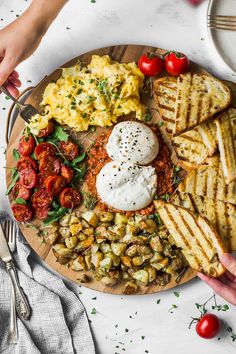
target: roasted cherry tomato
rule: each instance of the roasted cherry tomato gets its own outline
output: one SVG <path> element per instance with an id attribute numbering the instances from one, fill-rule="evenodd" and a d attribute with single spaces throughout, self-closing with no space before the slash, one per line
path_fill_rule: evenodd
<path id="1" fill-rule="evenodd" d="M 143 54 L 139 59 L 138 62 L 138 66 L 142 73 L 146 76 L 155 76 L 161 73 L 162 72 L 164 63 L 162 59 L 159 57 L 155 55 L 149 54 L 151 55 L 147 55 Z"/>
<path id="2" fill-rule="evenodd" d="M 74 174 L 74 173 L 73 169 L 63 164 L 61 164 L 60 174 L 66 179 L 67 183 L 70 183 L 72 181 Z"/>
<path id="3" fill-rule="evenodd" d="M 25 200 L 29 200 L 31 196 L 32 193 L 31 190 L 24 187 L 20 185 L 19 181 L 18 180 L 12 190 L 12 195 L 13 199 L 22 198 Z"/>
<path id="4" fill-rule="evenodd" d="M 21 186 L 27 188 L 27 189 L 31 189 L 35 187 L 37 183 L 38 179 L 37 177 L 37 173 L 31 168 L 25 168 L 27 169 L 23 169 L 20 173 L 20 177 L 19 181 Z"/>
<path id="5" fill-rule="evenodd" d="M 46 153 L 49 155 L 54 156 L 55 156 L 56 151 L 56 147 L 53 145 L 49 143 L 45 142 L 38 144 L 35 149 L 35 155 L 38 160 Z"/>
<path id="6" fill-rule="evenodd" d="M 183 73 L 184 73 L 188 70 L 189 64 L 189 60 L 186 55 L 176 52 L 169 52 L 165 57 L 165 68 L 168 73 L 174 76 L 178 76 Z"/>
<path id="7" fill-rule="evenodd" d="M 32 204 L 34 208 L 43 208 L 47 207 L 51 204 L 52 200 L 52 196 L 44 189 L 40 189 L 40 190 L 34 193 L 31 198 Z"/>
<path id="8" fill-rule="evenodd" d="M 61 141 L 59 144 L 59 148 L 61 152 L 67 160 L 71 161 L 75 159 L 79 154 L 79 150 L 77 145 L 72 142 L 73 141 L 67 140 L 69 141 Z"/>
<path id="9" fill-rule="evenodd" d="M 205 314 L 199 321 L 196 326 L 196 331 L 199 336 L 206 339 L 210 339 L 216 336 L 219 332 L 221 327 L 221 323 L 219 319 L 216 315 L 212 314 Z"/>
<path id="10" fill-rule="evenodd" d="M 51 194 L 53 196 L 59 195 L 62 190 L 66 185 L 67 183 L 64 177 L 56 175 L 52 175 L 54 176 L 49 176 L 45 179 L 44 184 L 45 189 L 46 187 L 47 192 Z"/>
<path id="11" fill-rule="evenodd" d="M 68 187 L 69 188 L 65 188 L 60 194 L 59 199 L 60 205 L 66 208 L 72 209 L 73 208 L 81 203 L 81 194 L 76 190 L 74 188 Z"/>
<path id="12" fill-rule="evenodd" d="M 24 169 L 27 168 L 31 168 L 35 170 L 39 169 L 38 168 L 38 165 L 36 161 L 32 158 L 29 156 L 23 156 L 18 160 L 17 164 L 17 168 L 19 172 Z"/>
<path id="13" fill-rule="evenodd" d="M 11 204 L 12 211 L 16 220 L 19 222 L 26 222 L 30 221 L 33 217 L 33 211 L 28 205 L 18 204 L 13 204 L 12 206 Z"/>
<path id="14" fill-rule="evenodd" d="M 47 218 L 48 214 L 48 213 L 50 209 L 49 207 L 45 207 L 43 208 L 36 208 L 34 209 L 34 213 L 35 217 L 37 217 L 39 219 L 43 220 Z"/>
<path id="15" fill-rule="evenodd" d="M 33 153 L 35 146 L 35 141 L 32 135 L 30 134 L 27 136 L 22 136 L 20 139 L 18 149 L 19 154 L 23 156 L 28 156 Z"/>
<path id="16" fill-rule="evenodd" d="M 59 174 L 60 170 L 60 164 L 61 164 L 59 160 L 53 156 L 49 155 L 48 153 L 44 153 L 42 156 L 42 157 L 39 162 L 39 168 L 40 172 L 46 176 L 52 175 Z"/>
<path id="17" fill-rule="evenodd" d="M 49 122 L 46 128 L 42 129 L 37 136 L 40 138 L 42 137 L 46 137 L 50 135 L 54 132 L 55 127 L 53 123 L 54 122 L 49 121 Z"/>

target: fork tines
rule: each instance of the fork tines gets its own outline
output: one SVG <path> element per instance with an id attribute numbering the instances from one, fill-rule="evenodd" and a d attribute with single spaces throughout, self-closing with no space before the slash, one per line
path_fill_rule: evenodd
<path id="1" fill-rule="evenodd" d="M 214 29 L 227 30 L 232 31 L 236 31 L 236 16 L 232 16 L 216 15 L 208 15 L 208 27 Z"/>

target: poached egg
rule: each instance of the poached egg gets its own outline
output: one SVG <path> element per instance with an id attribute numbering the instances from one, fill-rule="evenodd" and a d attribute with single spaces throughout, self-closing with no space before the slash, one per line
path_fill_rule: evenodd
<path id="1" fill-rule="evenodd" d="M 150 166 L 141 166 L 124 162 L 115 161 L 111 161 L 103 167 L 97 176 L 96 183 L 97 192 L 104 203 L 113 208 L 126 211 L 133 211 L 141 209 L 147 206 L 152 201 L 156 191 L 157 183 L 157 175 L 154 168 Z"/>
<path id="2" fill-rule="evenodd" d="M 115 161 L 119 161 L 141 165 L 146 165 L 155 159 L 159 151 L 159 143 L 156 134 L 147 125 L 134 121 L 125 121 L 119 123 L 114 127 L 110 136 L 106 147 L 108 155 L 111 159 Z"/>

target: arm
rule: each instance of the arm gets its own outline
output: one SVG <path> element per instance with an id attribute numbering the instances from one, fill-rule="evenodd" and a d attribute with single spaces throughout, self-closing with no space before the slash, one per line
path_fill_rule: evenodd
<path id="1" fill-rule="evenodd" d="M 16 95 L 19 93 L 17 89 L 21 84 L 18 78 L 18 74 L 14 70 L 17 65 L 26 59 L 35 51 L 44 35 L 51 24 L 67 1 L 68 0 L 33 0 L 32 4 L 29 7 L 20 17 L 0 31 L 0 85 L 4 84 L 11 92 L 12 94 Z"/>
<path id="2" fill-rule="evenodd" d="M 236 259 L 231 255 L 226 253 L 222 255 L 220 259 L 221 263 L 225 266 L 226 270 L 226 271 L 223 275 L 216 279 L 215 278 L 211 278 L 203 274 L 199 273 L 198 276 L 204 281 L 218 294 L 226 300 L 233 304 L 234 305 L 236 305 Z"/>

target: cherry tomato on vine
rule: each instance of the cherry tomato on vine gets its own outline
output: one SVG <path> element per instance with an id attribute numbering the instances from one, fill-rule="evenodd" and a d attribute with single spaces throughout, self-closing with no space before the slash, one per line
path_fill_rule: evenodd
<path id="1" fill-rule="evenodd" d="M 138 62 L 138 66 L 142 73 L 146 76 L 155 76 L 161 73 L 162 72 L 164 63 L 162 59 L 159 57 L 155 55 L 149 54 L 151 55 L 147 55 L 143 54 L 139 59 Z"/>
<path id="2" fill-rule="evenodd" d="M 216 315 L 212 314 L 205 314 L 198 322 L 196 326 L 196 331 L 199 336 L 206 339 L 210 339 L 216 336 L 219 332 L 221 327 L 221 323 L 219 319 Z"/>
<path id="3" fill-rule="evenodd" d="M 168 73 L 174 76 L 178 76 L 183 73 L 187 71 L 189 66 L 189 60 L 186 55 L 176 52 L 169 52 L 165 57 L 165 68 Z"/>

